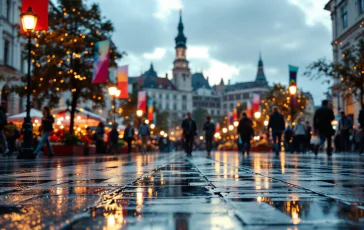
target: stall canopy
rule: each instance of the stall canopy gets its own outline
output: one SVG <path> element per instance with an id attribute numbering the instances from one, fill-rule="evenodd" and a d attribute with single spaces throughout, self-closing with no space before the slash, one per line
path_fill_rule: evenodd
<path id="1" fill-rule="evenodd" d="M 26 117 L 26 112 L 22 112 L 22 113 L 15 115 L 9 116 L 8 119 L 9 122 L 23 122 L 25 117 Z M 31 109 L 30 112 L 30 116 L 32 119 L 32 121 L 39 120 L 41 120 L 43 116 L 41 111 L 35 109 Z"/>
<path id="2" fill-rule="evenodd" d="M 81 108 L 76 108 L 75 119 L 74 121 L 76 126 L 94 126 L 98 125 L 99 122 L 106 122 L 106 119 L 103 117 L 89 111 L 87 111 Z M 57 125 L 69 126 L 71 113 L 70 115 L 70 108 L 63 107 L 65 108 L 62 108 L 52 109 L 52 113 L 55 119 Z"/>

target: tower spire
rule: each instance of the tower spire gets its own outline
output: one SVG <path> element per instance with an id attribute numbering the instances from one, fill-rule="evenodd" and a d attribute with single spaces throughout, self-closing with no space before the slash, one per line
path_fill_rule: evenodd
<path id="1" fill-rule="evenodd" d="M 261 52 L 259 52 L 259 54 L 258 69 L 256 77 L 255 82 L 264 84 L 268 84 L 267 83 L 266 77 L 264 71 L 264 66 L 261 54 Z"/>
<path id="2" fill-rule="evenodd" d="M 186 47 L 186 43 L 187 39 L 184 34 L 184 27 L 182 19 L 182 9 L 180 9 L 180 14 L 178 26 L 178 34 L 176 38 L 175 39 L 176 44 L 176 48 L 179 47 L 187 48 Z"/>

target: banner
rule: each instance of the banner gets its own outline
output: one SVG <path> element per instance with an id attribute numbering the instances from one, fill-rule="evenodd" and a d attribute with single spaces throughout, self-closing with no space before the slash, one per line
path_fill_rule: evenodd
<path id="1" fill-rule="evenodd" d="M 256 112 L 260 111 L 260 95 L 258 94 L 253 94 L 253 107 L 252 105 L 253 109 L 253 114 Z"/>
<path id="2" fill-rule="evenodd" d="M 117 86 L 121 93 L 120 94 L 119 99 L 125 99 L 129 98 L 128 87 L 128 66 L 126 65 L 127 66 L 122 66 L 118 67 L 117 72 Z"/>
<path id="3" fill-rule="evenodd" d="M 138 94 L 138 110 L 142 110 L 145 115 L 146 111 L 146 107 L 147 106 L 146 102 L 147 104 L 146 99 L 146 91 L 139 91 Z"/>
<path id="4" fill-rule="evenodd" d="M 250 101 L 248 101 L 247 104 L 247 114 L 248 118 L 252 118 L 253 117 L 252 106 Z"/>
<path id="5" fill-rule="evenodd" d="M 215 128 L 216 132 L 215 130 L 216 133 L 220 132 L 220 123 L 217 122 Z"/>
<path id="6" fill-rule="evenodd" d="M 148 111 L 147 118 L 150 122 L 151 123 L 154 119 L 154 111 L 153 100 L 149 100 L 148 103 Z"/>
<path id="7" fill-rule="evenodd" d="M 238 111 L 237 113 L 237 108 L 234 108 L 233 113 L 233 117 L 234 121 L 238 121 L 239 120 Z"/>
<path id="8" fill-rule="evenodd" d="M 154 118 L 153 123 L 154 124 L 156 125 L 157 123 L 157 114 L 155 111 L 153 117 Z"/>
<path id="9" fill-rule="evenodd" d="M 38 16 L 37 23 L 34 31 L 41 31 L 48 30 L 48 10 L 49 0 L 22 0 L 22 7 L 21 11 L 22 13 L 27 12 L 29 7 L 31 7 L 33 12 L 34 13 Z M 21 34 L 25 33 L 23 29 L 22 23 L 21 21 L 20 32 Z"/>
<path id="10" fill-rule="evenodd" d="M 105 83 L 108 81 L 108 70 L 109 66 L 110 46 L 110 40 L 104 40 L 106 41 L 95 42 L 95 46 L 94 51 L 95 51 L 94 58 L 94 70 L 92 78 L 92 84 Z"/>
<path id="11" fill-rule="evenodd" d="M 299 67 L 294 66 L 290 65 L 289 66 L 289 86 L 293 86 L 291 85 L 297 86 L 297 74 Z"/>

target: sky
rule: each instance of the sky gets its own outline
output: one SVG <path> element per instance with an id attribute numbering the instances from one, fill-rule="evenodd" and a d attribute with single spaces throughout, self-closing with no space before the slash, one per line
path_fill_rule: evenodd
<path id="1" fill-rule="evenodd" d="M 324 85 L 321 80 L 312 81 L 302 75 L 307 66 L 314 61 L 323 57 L 332 60 L 331 38 L 331 25 L 330 12 L 323 9 L 328 0 L 137 0 L 87 0 L 87 2 L 96 2 L 100 5 L 103 15 L 114 23 L 115 31 L 112 38 L 119 51 L 124 51 L 128 54 L 120 61 L 119 65 L 129 65 L 129 76 L 138 76 L 148 69 L 151 62 L 160 77 L 172 76 L 173 61 L 175 54 L 175 43 L 174 39 L 177 34 L 177 26 L 179 18 L 179 10 L 182 9 L 185 36 L 187 37 L 187 55 L 192 73 L 201 72 L 208 77 L 211 85 L 219 83 L 222 77 L 227 83 L 229 79 L 232 84 L 238 82 L 251 81 L 255 79 L 259 54 L 261 52 L 267 79 L 270 84 L 277 83 L 288 84 L 288 64 L 299 66 L 297 84 L 300 89 L 311 92 L 317 106 L 324 97 L 324 92 L 328 91 L 328 85 Z"/>

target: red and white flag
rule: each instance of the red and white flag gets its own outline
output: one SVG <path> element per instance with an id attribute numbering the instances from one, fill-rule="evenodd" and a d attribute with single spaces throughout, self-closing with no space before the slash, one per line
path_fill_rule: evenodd
<path id="1" fill-rule="evenodd" d="M 253 113 L 261 111 L 260 110 L 260 95 L 258 94 L 253 94 Z"/>
<path id="2" fill-rule="evenodd" d="M 120 91 L 119 99 L 125 99 L 129 98 L 128 87 L 128 66 L 126 65 L 127 66 L 122 66 L 118 67 L 117 72 L 117 86 Z"/>
<path id="3" fill-rule="evenodd" d="M 139 91 L 138 94 L 138 110 L 142 110 L 145 115 L 146 112 L 147 103 L 146 98 L 147 98 L 146 95 L 146 91 Z"/>

